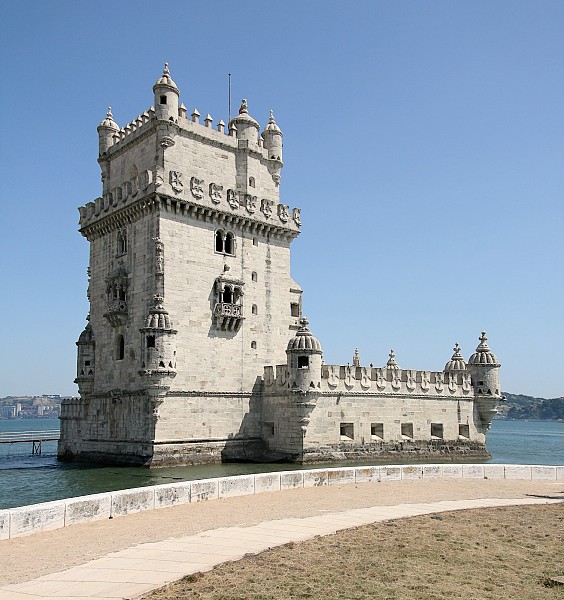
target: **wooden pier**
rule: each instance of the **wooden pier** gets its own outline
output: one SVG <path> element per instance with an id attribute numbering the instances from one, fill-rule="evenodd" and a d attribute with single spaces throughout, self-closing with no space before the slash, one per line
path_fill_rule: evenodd
<path id="1" fill-rule="evenodd" d="M 50 429 L 52 430 L 32 431 L 20 431 L 4 432 L 0 433 L 0 444 L 31 443 L 32 447 L 32 455 L 42 455 L 42 443 L 49 441 L 58 441 L 60 436 L 60 431 L 57 429 Z"/>

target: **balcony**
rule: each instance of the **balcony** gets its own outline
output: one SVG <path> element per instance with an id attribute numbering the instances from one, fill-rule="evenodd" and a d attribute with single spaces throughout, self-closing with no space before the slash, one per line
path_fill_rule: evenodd
<path id="1" fill-rule="evenodd" d="M 237 304 L 221 302 L 215 304 L 214 313 L 214 318 L 216 329 L 224 331 L 238 331 L 244 318 L 243 315 L 243 308 L 241 304 Z"/>

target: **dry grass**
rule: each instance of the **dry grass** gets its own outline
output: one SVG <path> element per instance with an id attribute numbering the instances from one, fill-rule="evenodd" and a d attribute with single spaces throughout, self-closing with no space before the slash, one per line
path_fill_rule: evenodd
<path id="1" fill-rule="evenodd" d="M 145 596 L 151 600 L 210 599 L 291 599 L 295 598 L 421 600 L 459 599 L 500 600 L 550 600 L 564 597 L 564 586 L 550 587 L 547 577 L 564 574 L 564 504 L 472 510 L 416 517 L 361 527 L 305 542 L 287 545 L 220 566 L 209 572 L 190 576 Z"/>

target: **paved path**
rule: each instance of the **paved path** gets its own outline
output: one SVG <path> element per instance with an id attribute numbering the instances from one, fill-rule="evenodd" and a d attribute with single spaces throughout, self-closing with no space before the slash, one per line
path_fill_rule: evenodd
<path id="1" fill-rule="evenodd" d="M 246 553 L 255 553 L 293 541 L 301 541 L 362 525 L 394 519 L 447 511 L 486 507 L 555 503 L 563 500 L 540 498 L 484 498 L 461 500 L 446 500 L 429 503 L 382 505 L 300 518 L 289 518 L 266 521 L 250 527 L 226 527 L 206 531 L 193 535 L 133 546 L 63 571 L 43 576 L 23 583 L 0 586 L 0 600 L 31 600 L 53 598 L 61 600 L 72 600 L 88 598 L 120 600 L 134 598 L 195 572 L 208 570 L 221 563 L 242 558 Z"/>

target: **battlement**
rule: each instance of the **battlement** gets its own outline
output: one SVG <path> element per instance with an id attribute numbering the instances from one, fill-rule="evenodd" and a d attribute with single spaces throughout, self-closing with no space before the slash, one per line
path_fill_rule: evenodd
<path id="1" fill-rule="evenodd" d="M 396 369 L 368 367 L 345 365 L 329 365 L 323 364 L 321 371 L 320 385 L 311 391 L 337 393 L 377 393 L 386 394 L 458 397 L 472 397 L 474 393 L 469 372 L 456 373 L 439 371 L 424 371 L 405 369 Z M 290 370 L 286 364 L 264 367 L 264 387 L 266 393 L 279 393 L 284 390 L 291 390 L 292 386 Z"/>

